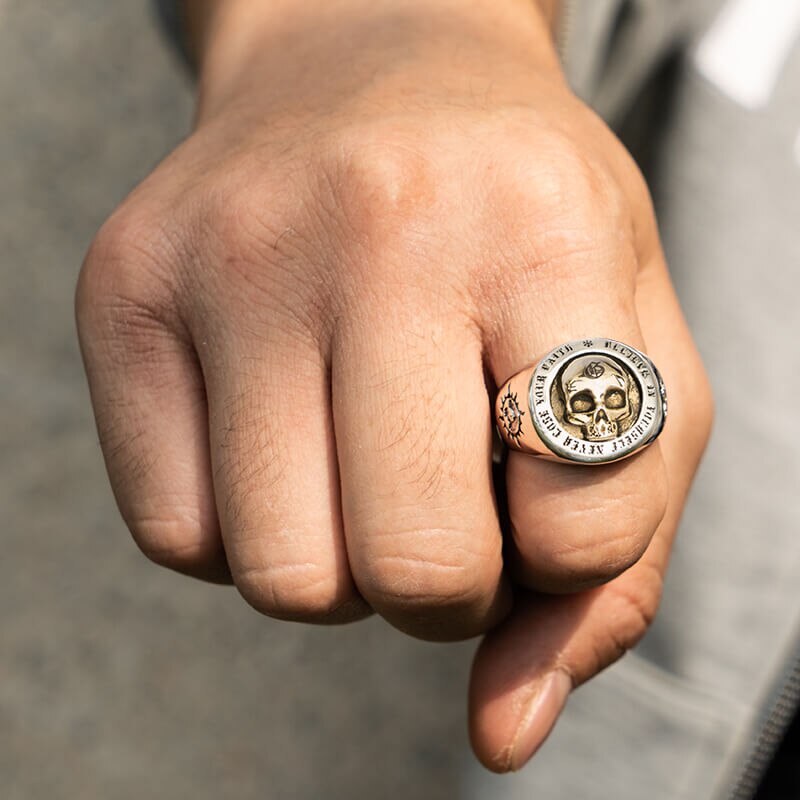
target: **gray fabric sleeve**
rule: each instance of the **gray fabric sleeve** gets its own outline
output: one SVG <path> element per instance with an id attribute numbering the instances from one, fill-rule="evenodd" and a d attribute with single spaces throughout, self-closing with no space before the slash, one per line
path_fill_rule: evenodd
<path id="1" fill-rule="evenodd" d="M 689 29 L 696 10 L 690 0 L 562 0 L 560 40 L 559 45 L 566 73 L 575 92 L 613 125 L 620 121 L 648 79 L 669 54 L 680 46 Z"/>
<path id="2" fill-rule="evenodd" d="M 178 0 L 152 0 L 152 7 L 158 21 L 161 31 L 180 57 L 187 69 L 194 72 L 194 65 L 185 40 Z"/>

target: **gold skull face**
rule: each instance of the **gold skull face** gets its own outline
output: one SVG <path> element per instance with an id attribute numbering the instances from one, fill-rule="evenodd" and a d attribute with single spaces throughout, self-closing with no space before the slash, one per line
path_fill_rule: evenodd
<path id="1" fill-rule="evenodd" d="M 624 370 L 612 360 L 591 354 L 575 359 L 567 365 L 561 377 L 561 387 L 565 408 L 565 421 L 581 428 L 584 438 L 590 441 L 606 441 L 619 436 L 621 424 L 630 417 L 632 412 L 630 379 Z"/>

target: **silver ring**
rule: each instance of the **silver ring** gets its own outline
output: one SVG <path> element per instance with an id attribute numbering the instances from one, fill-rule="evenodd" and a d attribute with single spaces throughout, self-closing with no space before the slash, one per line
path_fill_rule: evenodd
<path id="1" fill-rule="evenodd" d="M 614 462 L 628 457 L 650 445 L 662 431 L 667 415 L 666 391 L 659 372 L 649 357 L 635 348 L 604 336 L 565 343 L 556 347 L 535 363 L 512 376 L 498 391 L 495 409 L 497 428 L 502 439 L 509 447 L 532 455 L 573 463 L 590 465 Z"/>

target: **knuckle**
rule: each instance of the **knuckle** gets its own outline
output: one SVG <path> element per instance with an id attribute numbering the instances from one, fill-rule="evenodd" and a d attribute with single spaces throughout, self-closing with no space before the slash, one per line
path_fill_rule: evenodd
<path id="1" fill-rule="evenodd" d="M 335 574 L 314 563 L 268 564 L 234 569 L 234 581 L 241 596 L 258 612 L 271 617 L 285 620 L 310 622 L 323 621 L 335 615 L 338 609 L 353 599 L 353 592 L 349 586 L 342 586 Z"/>
<path id="2" fill-rule="evenodd" d="M 598 216 L 606 210 L 604 195 L 610 194 L 598 171 L 590 164 L 585 155 L 573 150 L 562 149 L 554 159 L 551 167 L 544 174 L 544 180 L 540 181 L 538 188 L 542 199 L 554 215 L 576 225 L 591 227 Z"/>
<path id="3" fill-rule="evenodd" d="M 541 137 L 538 157 L 526 168 L 518 170 L 515 177 L 517 191 L 526 200 L 526 204 L 537 216 L 560 228 L 568 231 L 575 228 L 593 231 L 598 227 L 598 222 L 621 216 L 622 204 L 621 192 L 608 172 L 590 158 L 586 151 L 578 146 L 566 135 L 550 131 Z"/>
<path id="4" fill-rule="evenodd" d="M 144 555 L 151 561 L 161 566 L 183 572 L 197 571 L 223 558 L 218 537 L 205 535 L 200 519 L 189 508 L 184 511 L 173 509 L 167 512 L 146 516 L 130 518 L 128 524 L 135 542 Z"/>
<path id="5" fill-rule="evenodd" d="M 169 242 L 163 223 L 154 218 L 150 213 L 122 206 L 108 219 L 96 234 L 85 259 L 84 270 L 87 274 L 88 288 L 101 292 L 119 287 L 133 281 L 150 267 L 154 267 L 169 246 Z"/>
<path id="6" fill-rule="evenodd" d="M 601 505 L 591 502 L 582 507 L 575 504 L 569 514 L 561 514 L 548 521 L 545 532 L 534 537 L 520 535 L 515 525 L 515 537 L 522 559 L 533 571 L 541 588 L 572 591 L 604 584 L 625 572 L 638 562 L 646 550 L 666 511 L 667 497 L 666 480 L 664 474 L 654 476 L 643 486 L 606 497 Z"/>
<path id="7" fill-rule="evenodd" d="M 411 611 L 421 614 L 451 613 L 460 609 L 466 611 L 479 604 L 488 592 L 486 562 L 477 554 L 466 551 L 463 544 L 467 537 L 460 533 L 430 529 L 411 532 L 410 536 L 421 542 L 437 540 L 435 554 L 414 555 L 412 551 L 399 554 L 381 554 L 370 560 L 362 588 L 364 592 L 376 606 Z M 449 547 L 442 539 L 452 541 L 458 537 L 459 545 Z"/>
<path id="8" fill-rule="evenodd" d="M 624 572 L 635 564 L 643 554 L 650 539 L 644 539 L 641 534 L 626 527 L 595 529 L 596 541 L 584 542 L 579 545 L 562 543 L 548 554 L 543 566 L 548 567 L 551 575 L 557 576 L 560 581 L 572 587 L 588 588 L 606 583 Z"/>
<path id="9" fill-rule="evenodd" d="M 373 238 L 383 239 L 397 228 L 398 223 L 421 218 L 424 210 L 434 202 L 436 194 L 436 177 L 434 173 L 434 161 L 418 148 L 393 140 L 391 134 L 378 131 L 369 132 L 348 130 L 338 136 L 329 151 L 335 155 L 324 171 L 331 183 L 339 209 L 349 230 L 353 230 L 369 244 Z"/>
<path id="10" fill-rule="evenodd" d="M 81 270 L 75 297 L 75 308 L 79 334 L 101 330 L 105 335 L 126 337 L 131 333 L 151 326 L 152 322 L 166 313 L 171 292 L 164 265 L 172 260 L 170 237 L 166 232 L 162 223 L 155 222 L 149 214 L 123 208 L 117 211 L 101 228 L 90 247 Z"/>
<path id="11" fill-rule="evenodd" d="M 568 281 L 569 286 L 576 286 L 579 281 L 596 278 L 599 271 L 605 271 L 608 280 L 632 282 L 636 263 L 633 220 L 622 189 L 611 172 L 564 134 L 549 132 L 539 135 L 537 154 L 532 159 L 529 148 L 515 147 L 513 157 L 506 161 L 513 169 L 505 168 L 487 192 L 487 200 L 498 223 L 494 233 L 502 242 L 504 259 L 514 264 L 513 280 L 519 285 L 519 269 L 532 281 Z M 508 295 L 510 277 L 503 271 L 497 271 L 481 281 L 481 290 L 502 297 Z"/>

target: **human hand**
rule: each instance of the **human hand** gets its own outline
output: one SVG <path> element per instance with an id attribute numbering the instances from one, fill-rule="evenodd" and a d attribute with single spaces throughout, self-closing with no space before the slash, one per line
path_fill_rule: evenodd
<path id="1" fill-rule="evenodd" d="M 566 597 L 529 595 L 482 648 L 475 666 L 472 716 L 475 748 L 486 764 L 498 770 L 519 764 L 519 712 L 554 667 L 582 681 L 634 642 L 653 614 L 670 540 L 710 424 L 710 401 L 703 371 L 671 291 L 646 188 L 630 157 L 609 131 L 565 87 L 542 14 L 529 2 L 280 2 L 225 1 L 206 37 L 197 130 L 134 192 L 100 232 L 87 258 L 77 295 L 79 329 L 103 451 L 120 509 L 140 547 L 155 561 L 198 577 L 233 581 L 249 603 L 272 617 L 338 623 L 376 611 L 401 630 L 426 638 L 457 639 L 486 631 L 505 618 L 512 606 L 491 477 L 492 404 L 486 383 L 496 385 L 559 342 L 595 334 L 619 339 L 647 351 L 662 370 L 670 395 L 670 418 L 660 444 L 623 463 L 586 469 L 509 454 L 506 485 L 513 540 L 508 550 L 517 583 Z"/>

